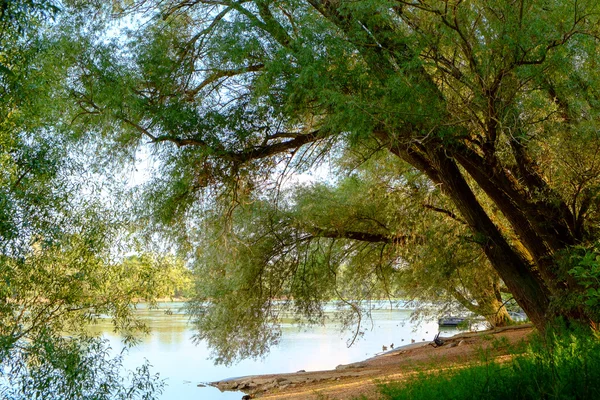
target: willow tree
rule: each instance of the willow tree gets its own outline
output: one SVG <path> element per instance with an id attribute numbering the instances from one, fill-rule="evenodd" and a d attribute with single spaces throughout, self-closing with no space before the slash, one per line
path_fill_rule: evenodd
<path id="1" fill-rule="evenodd" d="M 157 262 L 133 265 L 120 262 L 115 253 L 123 243 L 123 235 L 127 230 L 127 221 L 105 202 L 102 192 L 110 187 L 108 178 L 99 178 L 89 166 L 85 146 L 77 144 L 63 117 L 69 105 L 63 83 L 69 79 L 70 56 L 77 46 L 52 29 L 53 19 L 61 17 L 57 1 L 0 0 L 0 397 L 14 399 L 42 398 L 46 399 L 85 398 L 108 399 L 155 398 L 164 384 L 150 373 L 148 363 L 126 376 L 121 357 L 110 358 L 106 342 L 89 336 L 86 326 L 102 314 L 111 316 L 116 329 L 132 332 L 144 327 L 133 315 L 132 305 L 140 298 L 155 298 L 165 292 L 155 281 L 165 281 L 163 270 L 158 273 Z"/>
<path id="2" fill-rule="evenodd" d="M 318 161 L 338 143 L 351 145 L 373 140 L 429 178 L 454 205 L 494 269 L 532 321 L 541 328 L 556 314 L 582 320 L 589 318 L 578 305 L 566 307 L 563 298 L 582 289 L 557 260 L 574 246 L 585 246 L 598 240 L 598 187 L 600 138 L 597 133 L 599 16 L 597 1 L 396 1 L 376 0 L 354 1 L 301 0 L 281 1 L 147 1 L 136 2 L 129 12 L 142 14 L 144 23 L 114 44 L 98 42 L 80 61 L 79 79 L 72 92 L 82 110 L 75 121 L 105 139 L 108 147 L 126 152 L 149 140 L 163 165 L 149 189 L 158 224 L 183 223 L 193 220 L 194 208 L 206 193 L 222 193 L 220 189 L 233 189 L 234 199 L 264 187 L 265 178 L 280 172 L 283 161 L 295 167 Z"/>
<path id="3" fill-rule="evenodd" d="M 340 307 L 335 317 L 355 332 L 348 341 L 353 342 L 369 325 L 372 300 L 384 300 L 394 303 L 399 299 L 415 302 L 419 314 L 432 312 L 439 315 L 456 310 L 457 301 L 465 309 L 482 316 L 493 326 L 502 326 L 511 322 L 502 298 L 500 279 L 492 269 L 464 223 L 453 212 L 451 205 L 443 204 L 426 178 L 404 168 L 403 180 L 394 180 L 379 167 L 377 178 L 363 171 L 332 184 L 317 183 L 284 190 L 274 199 L 254 195 L 237 207 L 230 218 L 224 218 L 217 212 L 207 217 L 200 234 L 193 234 L 198 256 L 194 263 L 197 285 L 189 308 L 199 332 L 197 338 L 205 339 L 216 352 L 218 362 L 261 353 L 265 345 L 278 339 L 278 315 L 301 315 L 300 322 L 321 323 L 325 318 L 323 302 L 335 300 Z"/>

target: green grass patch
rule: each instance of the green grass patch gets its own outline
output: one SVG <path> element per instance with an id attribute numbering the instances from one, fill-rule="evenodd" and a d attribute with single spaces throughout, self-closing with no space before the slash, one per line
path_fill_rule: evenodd
<path id="1" fill-rule="evenodd" d="M 408 399 L 412 400 L 451 399 L 461 400 L 526 399 L 542 399 L 546 400 L 559 399 L 600 399 L 600 341 L 597 336 L 584 329 L 570 329 L 560 328 L 532 340 L 525 351 L 517 355 L 509 362 L 501 363 L 486 361 L 479 365 L 455 370 L 421 374 L 417 377 L 408 381 L 381 385 L 380 392 L 390 400 Z"/>

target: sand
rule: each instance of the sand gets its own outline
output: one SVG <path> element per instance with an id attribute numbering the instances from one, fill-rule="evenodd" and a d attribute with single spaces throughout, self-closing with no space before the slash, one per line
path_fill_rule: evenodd
<path id="1" fill-rule="evenodd" d="M 443 346 L 437 346 L 432 342 L 417 343 L 397 348 L 361 362 L 338 366 L 335 370 L 315 371 L 301 371 L 294 373 L 248 376 L 211 383 L 211 385 L 223 390 L 235 390 L 242 391 L 252 398 L 299 400 L 352 399 L 363 395 L 369 399 L 378 399 L 377 384 L 392 381 L 402 381 L 421 372 L 430 372 L 463 367 L 491 359 L 501 362 L 511 359 L 508 346 L 526 341 L 533 328 L 530 323 L 486 331 L 462 333 L 444 340 Z"/>

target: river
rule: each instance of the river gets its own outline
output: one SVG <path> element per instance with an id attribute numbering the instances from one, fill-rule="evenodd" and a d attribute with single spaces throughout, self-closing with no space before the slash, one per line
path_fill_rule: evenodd
<path id="1" fill-rule="evenodd" d="M 242 393 L 228 392 L 222 393 L 213 387 L 198 387 L 198 384 L 246 375 L 332 369 L 339 365 L 363 360 L 382 352 L 382 346 L 389 346 L 393 343 L 396 347 L 416 341 L 431 341 L 439 330 L 436 319 L 426 320 L 418 324 L 410 321 L 412 309 L 397 304 L 391 309 L 389 303 L 380 303 L 380 307 L 372 311 L 372 322 L 368 319 L 366 333 L 349 348 L 345 344 L 351 332 L 341 332 L 337 324 L 330 322 L 322 326 L 302 328 L 291 322 L 282 324 L 282 336 L 280 342 L 265 358 L 258 360 L 246 360 L 228 367 L 220 365 L 216 366 L 210 358 L 210 352 L 205 343 L 194 344 L 191 339 L 193 332 L 183 311 L 183 303 L 159 303 L 158 309 L 150 309 L 142 304 L 137 312 L 150 328 L 150 333 L 142 338 L 137 346 L 130 349 L 124 359 L 124 366 L 131 370 L 140 365 L 147 359 L 152 366 L 152 373 L 158 372 L 167 385 L 160 400 L 213 400 L 240 400 Z M 101 321 L 89 329 L 108 340 L 114 353 L 123 348 L 120 336 L 112 332 L 112 326 L 109 321 Z M 441 336 L 450 336 L 458 332 L 454 329 L 445 329 Z M 334 307 L 328 307 L 328 315 L 335 312 Z"/>

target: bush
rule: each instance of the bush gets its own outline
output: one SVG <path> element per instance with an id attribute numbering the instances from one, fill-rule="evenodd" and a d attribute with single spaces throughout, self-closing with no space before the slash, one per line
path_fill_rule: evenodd
<path id="1" fill-rule="evenodd" d="M 575 301 L 583 306 L 592 320 L 596 321 L 600 320 L 600 243 L 595 244 L 597 245 L 588 248 L 580 247 L 575 247 L 571 252 L 569 262 L 576 266 L 567 272 L 581 285 L 583 292 L 577 294 Z"/>
<path id="2" fill-rule="evenodd" d="M 147 362 L 133 371 L 126 371 L 123 367 L 121 354 L 111 358 L 105 339 L 78 337 L 68 338 L 44 334 L 34 341 L 13 343 L 8 347 L 0 348 L 0 399 L 21 400 L 135 400 L 155 400 L 162 392 L 164 382 L 151 373 Z"/>

